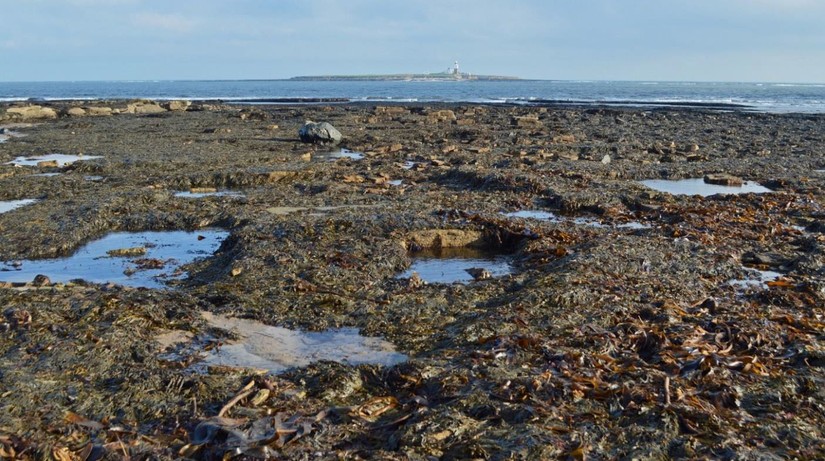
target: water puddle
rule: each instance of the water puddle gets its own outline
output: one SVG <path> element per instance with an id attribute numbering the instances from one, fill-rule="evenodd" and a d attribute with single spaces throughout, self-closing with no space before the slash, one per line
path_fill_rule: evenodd
<path id="1" fill-rule="evenodd" d="M 402 168 L 406 170 L 410 170 L 417 166 L 417 162 L 411 161 L 406 161 L 402 164 Z"/>
<path id="2" fill-rule="evenodd" d="M 548 221 L 554 223 L 564 223 L 568 222 L 579 225 L 601 228 L 610 227 L 594 218 L 582 217 L 571 217 L 559 216 L 552 212 L 541 210 L 520 210 L 503 214 L 508 217 Z M 637 222 L 628 222 L 621 224 L 614 225 L 618 229 L 631 229 L 635 230 L 644 229 L 649 229 L 651 226 Z"/>
<path id="3" fill-rule="evenodd" d="M 690 178 L 692 179 L 670 180 L 662 180 L 656 179 L 639 181 L 641 184 L 657 191 L 669 193 L 675 195 L 699 195 L 704 197 L 719 194 L 769 193 L 773 191 L 755 182 L 749 181 L 744 182 L 742 186 L 728 186 L 704 183 L 704 178 Z"/>
<path id="4" fill-rule="evenodd" d="M 513 273 L 512 258 L 506 255 L 465 247 L 424 250 L 416 253 L 412 256 L 412 266 L 396 278 L 410 278 L 415 272 L 422 281 L 429 283 L 468 283 L 474 280 L 504 276 Z"/>
<path id="5" fill-rule="evenodd" d="M 195 199 L 213 196 L 218 197 L 241 197 L 245 196 L 241 193 L 236 191 L 221 190 L 223 191 L 200 191 L 195 190 L 191 191 L 187 191 L 175 192 L 174 197 L 191 198 Z"/>
<path id="6" fill-rule="evenodd" d="M 642 230 L 646 229 L 650 229 L 651 227 L 650 225 L 638 222 L 629 222 L 625 223 L 616 225 L 616 228 L 621 229 Z"/>
<path id="7" fill-rule="evenodd" d="M 504 213 L 505 216 L 510 217 L 541 220 L 556 223 L 560 223 L 571 222 L 578 225 L 583 225 L 595 227 L 605 227 L 597 220 L 592 218 L 582 217 L 569 217 L 559 216 L 552 212 L 540 210 L 520 210 L 514 212 Z"/>
<path id="8" fill-rule="evenodd" d="M 403 184 L 403 180 L 399 180 L 390 180 L 386 183 L 392 186 L 396 186 L 397 187 L 402 185 Z"/>
<path id="9" fill-rule="evenodd" d="M 33 157 L 22 156 L 6 163 L 17 166 L 51 166 L 62 167 L 78 161 L 92 160 L 102 158 L 101 156 L 74 155 L 58 154 L 50 154 L 46 155 Z"/>
<path id="10" fill-rule="evenodd" d="M 86 181 L 95 182 L 99 182 L 103 180 L 104 178 L 103 176 L 93 175 L 87 175 L 82 178 Z"/>
<path id="11" fill-rule="evenodd" d="M 133 287 L 164 288 L 167 281 L 182 279 L 186 274 L 179 267 L 200 258 L 212 255 L 228 235 L 225 230 L 205 229 L 196 232 L 176 231 L 130 233 L 126 232 L 112 233 L 82 247 L 69 257 L 43 260 L 29 260 L 0 263 L 0 280 L 10 282 L 30 282 L 38 274 L 46 275 L 54 283 L 81 279 L 94 283 L 114 283 Z"/>
<path id="12" fill-rule="evenodd" d="M 0 201 L 0 214 L 8 212 L 13 210 L 36 202 L 36 199 L 24 199 L 22 200 Z"/>
<path id="13" fill-rule="evenodd" d="M 8 140 L 14 137 L 22 137 L 27 136 L 19 131 L 15 131 L 14 128 L 26 128 L 32 126 L 31 124 L 19 123 L 17 124 L 8 124 L 0 126 L 0 143 L 6 142 Z"/>
<path id="14" fill-rule="evenodd" d="M 504 213 L 505 216 L 510 217 L 530 219 L 545 220 L 550 220 L 555 222 L 560 221 L 560 218 L 552 212 L 537 210 L 519 210 L 519 211 Z"/>
<path id="15" fill-rule="evenodd" d="M 225 366 L 261 369 L 273 373 L 279 373 L 291 368 L 302 367 L 317 361 L 328 360 L 354 365 L 363 364 L 375 364 L 390 366 L 406 361 L 407 356 L 396 351 L 392 343 L 377 337 L 362 337 L 357 328 L 344 328 L 322 332 L 302 332 L 280 327 L 269 326 L 256 321 L 222 316 L 204 312 L 202 315 L 209 325 L 216 328 L 233 331 L 240 337 L 239 341 L 220 345 L 208 352 L 203 361 L 194 367 L 202 369 L 209 366 Z"/>
<path id="16" fill-rule="evenodd" d="M 6 142 L 9 139 L 13 137 L 17 137 L 22 136 L 20 133 L 12 131 L 6 130 L 2 131 L 4 132 L 0 132 L 0 143 Z"/>
<path id="17" fill-rule="evenodd" d="M 312 158 L 321 161 L 336 161 L 341 159 L 360 160 L 366 156 L 362 152 L 358 152 L 343 148 L 341 150 L 322 153 L 313 154 Z"/>
<path id="18" fill-rule="evenodd" d="M 306 207 L 292 207 L 288 206 L 274 207 L 267 208 L 266 211 L 275 215 L 283 216 L 299 212 L 309 211 L 313 211 L 315 212 L 306 213 L 311 216 L 325 216 L 327 212 L 349 209 L 360 209 L 379 208 L 381 205 L 341 205 L 337 206 L 323 206 L 310 208 Z"/>
<path id="19" fill-rule="evenodd" d="M 778 279 L 782 274 L 774 271 L 754 269 L 755 268 L 746 268 L 749 273 L 754 276 L 751 278 L 730 280 L 728 284 L 742 290 L 746 290 L 750 288 L 759 289 L 768 289 L 767 283 Z"/>
<path id="20" fill-rule="evenodd" d="M 40 177 L 53 177 L 61 175 L 63 173 L 52 172 L 50 173 L 44 173 L 34 174 L 31 176 Z"/>

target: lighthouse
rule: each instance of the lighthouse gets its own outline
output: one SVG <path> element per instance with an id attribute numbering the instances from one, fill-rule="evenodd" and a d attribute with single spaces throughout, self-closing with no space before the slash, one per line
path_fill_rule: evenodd
<path id="1" fill-rule="evenodd" d="M 458 61 L 457 60 L 454 62 L 454 66 L 452 70 L 452 74 L 456 77 L 460 77 L 460 70 Z"/>

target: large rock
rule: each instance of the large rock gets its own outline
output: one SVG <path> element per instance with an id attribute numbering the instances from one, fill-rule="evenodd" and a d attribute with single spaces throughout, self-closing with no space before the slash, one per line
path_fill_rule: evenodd
<path id="1" fill-rule="evenodd" d="M 57 111 L 52 108 L 39 106 L 40 105 L 27 105 L 29 106 L 11 107 L 7 109 L 6 114 L 12 118 L 23 120 L 50 119 L 54 119 L 58 117 Z"/>
<path id="2" fill-rule="evenodd" d="M 86 111 L 88 115 L 93 116 L 109 116 L 113 114 L 113 110 L 111 107 L 99 106 L 89 106 L 91 107 L 86 107 Z"/>
<path id="3" fill-rule="evenodd" d="M 299 131 L 299 136 L 302 142 L 321 144 L 330 144 L 337 145 L 343 138 L 341 133 L 329 123 L 325 122 L 317 123 L 308 120 Z"/>
<path id="4" fill-rule="evenodd" d="M 703 181 L 708 184 L 727 186 L 742 186 L 744 183 L 743 179 L 726 173 L 714 173 L 705 175 Z"/>
<path id="5" fill-rule="evenodd" d="M 163 107 L 170 111 L 185 111 L 192 105 L 191 101 L 185 100 L 171 100 L 163 104 Z"/>
<path id="6" fill-rule="evenodd" d="M 158 104 L 154 102 L 142 101 L 138 102 L 127 104 L 126 112 L 132 114 L 153 114 L 157 113 L 166 112 L 166 109 L 162 107 Z"/>

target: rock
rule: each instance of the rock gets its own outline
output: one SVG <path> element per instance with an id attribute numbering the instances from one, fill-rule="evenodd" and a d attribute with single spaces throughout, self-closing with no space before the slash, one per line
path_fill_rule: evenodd
<path id="1" fill-rule="evenodd" d="M 473 244 L 478 243 L 482 240 L 482 236 L 481 232 L 472 230 L 450 229 L 430 229 L 414 232 L 409 234 L 407 248 L 413 247 L 417 246 L 421 248 L 446 248 L 467 246 Z"/>
<path id="2" fill-rule="evenodd" d="M 191 101 L 183 100 L 172 100 L 174 101 L 169 101 L 163 104 L 162 107 L 170 111 L 178 111 L 180 112 L 185 111 L 192 105 Z"/>
<path id="3" fill-rule="evenodd" d="M 704 176 L 704 182 L 708 184 L 720 185 L 729 186 L 741 186 L 745 183 L 741 178 L 731 175 L 724 173 L 720 173 L 716 174 L 708 174 Z"/>
<path id="4" fill-rule="evenodd" d="M 149 102 L 141 101 L 142 102 L 131 103 L 127 105 L 126 113 L 135 114 L 153 114 L 157 113 L 166 112 L 166 110 L 158 104 L 153 102 Z"/>
<path id="5" fill-rule="evenodd" d="M 80 107 L 70 107 L 66 112 L 67 115 L 72 116 L 85 116 L 86 114 L 86 110 Z"/>
<path id="6" fill-rule="evenodd" d="M 575 161 L 579 159 L 579 154 L 575 152 L 569 151 L 565 152 L 561 152 L 557 153 L 558 158 L 564 160 Z"/>
<path id="7" fill-rule="evenodd" d="M 607 163 L 608 165 L 611 161 L 611 159 L 610 155 L 606 155 L 601 159 L 601 163 L 606 165 Z"/>
<path id="8" fill-rule="evenodd" d="M 445 110 L 447 109 L 430 112 L 428 115 L 428 119 L 432 122 L 454 122 L 457 118 L 455 114 L 452 110 Z"/>
<path id="9" fill-rule="evenodd" d="M 511 121 L 514 126 L 521 127 L 538 127 L 542 125 L 537 115 L 528 115 L 526 116 L 521 116 L 513 117 L 512 121 Z"/>
<path id="10" fill-rule="evenodd" d="M 6 113 L 13 118 L 24 120 L 47 119 L 56 119 L 58 116 L 57 111 L 51 108 L 37 105 L 27 105 L 29 106 L 11 107 L 7 109 Z"/>
<path id="11" fill-rule="evenodd" d="M 375 106 L 373 113 L 376 115 L 386 114 L 391 115 L 397 115 L 410 113 L 408 109 L 402 106 Z"/>
<path id="12" fill-rule="evenodd" d="M 558 135 L 553 137 L 552 139 L 553 143 L 572 143 L 576 142 L 577 139 L 576 139 L 575 135 L 569 134 L 565 134 L 563 135 Z"/>
<path id="13" fill-rule="evenodd" d="M 108 116 L 112 115 L 113 111 L 112 107 L 98 107 L 92 106 L 94 107 L 86 107 L 85 109 L 87 114 L 91 116 Z"/>
<path id="14" fill-rule="evenodd" d="M 748 265 L 776 267 L 782 266 L 787 264 L 790 262 L 788 258 L 780 254 L 774 253 L 764 253 L 748 252 L 742 255 L 742 263 Z"/>
<path id="15" fill-rule="evenodd" d="M 146 247 L 131 247 L 129 248 L 123 248 L 115 249 L 107 251 L 107 255 L 111 257 L 128 257 L 141 256 L 146 254 Z"/>
<path id="16" fill-rule="evenodd" d="M 337 145 L 343 138 L 341 133 L 333 126 L 327 122 L 316 123 L 308 120 L 301 128 L 299 131 L 299 136 L 301 141 L 306 143 L 327 144 Z"/>
<path id="17" fill-rule="evenodd" d="M 472 276 L 476 280 L 484 280 L 492 278 L 492 274 L 487 270 L 483 268 L 476 268 L 472 268 L 466 269 L 466 272 Z"/>

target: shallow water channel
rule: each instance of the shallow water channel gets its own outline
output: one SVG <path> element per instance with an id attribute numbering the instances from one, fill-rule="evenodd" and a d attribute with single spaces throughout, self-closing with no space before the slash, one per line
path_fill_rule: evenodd
<path id="1" fill-rule="evenodd" d="M 462 247 L 460 248 L 448 248 L 433 250 L 426 250 L 414 253 L 412 257 L 412 264 L 407 270 L 398 276 L 398 278 L 409 278 L 416 272 L 420 279 L 428 283 L 468 283 L 476 279 L 468 270 L 479 269 L 486 271 L 489 277 L 499 277 L 513 273 L 512 257 L 506 254 L 494 253 L 472 248 Z"/>
<path id="2" fill-rule="evenodd" d="M 773 191 L 755 182 L 747 181 L 741 186 L 728 186 L 705 183 L 704 178 L 690 178 L 692 179 L 669 180 L 655 179 L 640 181 L 641 184 L 657 191 L 669 193 L 675 195 L 699 195 L 704 197 L 719 194 L 769 193 Z"/>
<path id="3" fill-rule="evenodd" d="M 86 244 L 69 257 L 52 259 L 5 262 L 0 263 L 0 281 L 11 282 L 31 282 L 37 274 L 46 275 L 53 282 L 66 282 L 79 279 L 94 283 L 114 283 L 133 287 L 164 288 L 167 281 L 184 278 L 185 274 L 180 270 L 180 266 L 190 263 L 197 258 L 212 255 L 228 235 L 225 230 L 205 229 L 196 232 L 178 231 L 146 232 L 129 233 L 125 232 L 112 233 L 98 240 Z"/>
<path id="4" fill-rule="evenodd" d="M 279 373 L 291 368 L 306 366 L 316 361 L 327 360 L 355 365 L 362 364 L 375 364 L 390 366 L 406 361 L 407 356 L 396 351 L 393 344 L 380 338 L 361 336 L 357 328 L 344 328 L 320 332 L 303 332 L 280 327 L 269 326 L 252 320 L 227 317 L 205 312 L 202 315 L 210 326 L 231 331 L 240 336 L 240 340 L 221 345 L 209 351 L 202 362 L 196 365 L 195 369 L 202 371 L 205 366 L 225 366 L 261 369 L 273 373 Z"/>

